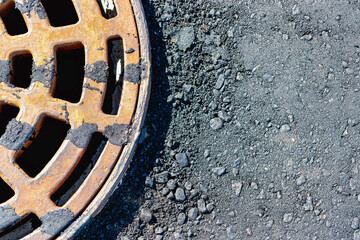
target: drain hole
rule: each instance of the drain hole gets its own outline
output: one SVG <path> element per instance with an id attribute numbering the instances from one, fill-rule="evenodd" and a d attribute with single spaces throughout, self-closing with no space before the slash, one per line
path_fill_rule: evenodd
<path id="1" fill-rule="evenodd" d="M 80 42 L 74 45 L 57 48 L 56 58 L 57 66 L 57 72 L 55 88 L 54 92 L 53 97 L 58 98 L 69 101 L 73 103 L 77 103 L 80 99 L 81 95 L 84 76 L 85 54 L 84 47 Z"/>
<path id="2" fill-rule="evenodd" d="M 0 14 L 1 17 L 3 21 L 8 34 L 13 36 L 23 34 L 27 32 L 28 32 L 27 26 L 21 13 L 18 9 L 15 9 L 15 7 L 14 3 L 10 3 L 12 4 L 7 8 L 7 12 L 6 10 Z"/>
<path id="3" fill-rule="evenodd" d="M 117 16 L 117 11 L 115 6 L 113 0 L 97 0 L 97 2 L 99 6 L 103 17 L 107 19 L 109 19 L 113 18 Z"/>
<path id="4" fill-rule="evenodd" d="M 41 0 L 41 2 L 44 7 L 48 17 L 51 25 L 55 27 L 57 27 L 69 25 L 77 23 L 79 19 L 72 1 L 70 0 Z"/>
<path id="5" fill-rule="evenodd" d="M 108 52 L 109 72 L 109 76 L 107 82 L 106 92 L 102 109 L 104 113 L 109 114 L 116 115 L 119 107 L 121 96 L 122 87 L 123 79 L 124 61 L 124 57 L 123 42 L 121 38 L 117 37 L 118 38 L 112 38 L 107 41 Z"/>
<path id="6" fill-rule="evenodd" d="M 24 53 L 17 54 L 12 57 L 12 78 L 10 79 L 10 83 L 14 84 L 15 86 L 23 88 L 27 88 L 30 86 L 31 80 L 32 66 L 33 60 L 32 55 L 28 52 L 22 52 Z"/>
<path id="7" fill-rule="evenodd" d="M 16 117 L 19 111 L 19 108 L 11 105 L 5 104 L 0 104 L 0 136 L 3 135 L 6 129 L 6 127 L 8 123 L 11 120 Z"/>
<path id="8" fill-rule="evenodd" d="M 35 214 L 31 213 L 21 220 L 18 223 L 13 226 L 6 229 L 2 232 L 0 234 L 0 239 L 20 239 L 26 236 L 31 233 L 42 224 L 40 220 Z"/>
<path id="9" fill-rule="evenodd" d="M 0 179 L 0 193 L 1 191 L 0 198 L 0 203 L 6 202 L 8 200 L 13 196 L 14 196 L 15 193 L 9 185 L 1 178 Z"/>
<path id="10" fill-rule="evenodd" d="M 31 177 L 35 177 L 46 165 L 49 162 L 61 145 L 65 138 L 70 126 L 64 122 L 49 117 L 45 117 L 42 125 L 36 137 L 33 139 L 28 148 L 24 149 L 23 153 L 16 159 L 17 164 Z"/>
<path id="11" fill-rule="evenodd" d="M 78 164 L 73 171 L 70 176 L 56 192 L 51 196 L 51 200 L 58 206 L 63 206 L 71 197 L 78 189 L 89 174 L 103 150 L 106 144 L 107 140 L 101 133 L 96 132 L 92 136 L 87 148 L 84 154 Z"/>

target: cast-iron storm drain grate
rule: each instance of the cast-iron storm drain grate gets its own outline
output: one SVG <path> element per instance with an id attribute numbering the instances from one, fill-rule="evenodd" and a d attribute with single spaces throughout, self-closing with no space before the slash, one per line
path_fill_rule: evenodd
<path id="1" fill-rule="evenodd" d="M 143 123 L 148 102 L 150 89 L 150 49 L 144 14 L 140 0 L 0 0 L 0 96 L 0 239 L 46 239 L 57 237 L 66 239 L 76 234 L 84 223 L 99 211 L 121 180 L 129 164 Z"/>

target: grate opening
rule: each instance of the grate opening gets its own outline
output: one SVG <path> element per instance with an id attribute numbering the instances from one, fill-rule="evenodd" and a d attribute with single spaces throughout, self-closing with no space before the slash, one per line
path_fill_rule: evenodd
<path id="1" fill-rule="evenodd" d="M 40 220 L 35 214 L 31 213 L 25 217 L 16 224 L 13 226 L 8 228 L 2 232 L 0 234 L 0 239 L 8 240 L 15 239 L 20 239 L 26 236 L 31 233 L 42 224 Z"/>
<path id="2" fill-rule="evenodd" d="M 29 32 L 27 27 L 24 19 L 21 13 L 18 9 L 15 9 L 15 5 L 14 2 L 11 2 L 9 7 L 3 12 L 0 13 L 0 15 L 2 19 L 8 34 L 12 36 L 19 35 Z"/>
<path id="3" fill-rule="evenodd" d="M 11 197 L 15 195 L 15 193 L 11 187 L 1 178 L 0 179 L 0 203 L 3 203 L 10 199 Z"/>
<path id="4" fill-rule="evenodd" d="M 63 26 L 70 25 L 77 23 L 79 20 L 76 10 L 73 4 L 72 0 L 41 0 L 41 2 L 44 7 L 48 17 L 51 25 L 55 27 L 59 27 Z"/>
<path id="5" fill-rule="evenodd" d="M 27 148 L 17 157 L 16 162 L 30 177 L 34 177 L 41 172 L 41 171 L 51 159 L 57 151 L 61 145 L 65 138 L 69 129 L 70 129 L 70 125 L 62 121 L 48 117 L 45 117 L 42 122 L 42 125 L 38 133 Z"/>
<path id="6" fill-rule="evenodd" d="M 84 154 L 70 176 L 61 186 L 51 197 L 51 200 L 58 206 L 63 206 L 79 188 L 84 181 L 87 177 L 93 168 L 96 162 L 103 150 L 106 144 L 107 140 L 103 135 L 96 131 L 92 136 L 87 148 Z"/>
<path id="7" fill-rule="evenodd" d="M 81 97 L 84 76 L 85 56 L 85 52 L 83 44 L 79 43 L 74 44 L 70 45 L 56 48 L 56 56 L 57 72 L 54 92 L 53 97 L 62 99 L 74 103 L 78 103 Z"/>
<path id="8" fill-rule="evenodd" d="M 12 76 L 9 82 L 18 87 L 24 88 L 28 88 L 30 86 L 32 69 L 33 58 L 30 52 L 24 52 L 20 53 L 14 54 L 11 61 L 12 65 Z"/>
<path id="9" fill-rule="evenodd" d="M 104 100 L 102 109 L 104 113 L 109 114 L 116 115 L 118 111 L 119 106 L 121 97 L 122 86 L 123 80 L 124 60 L 124 56 L 123 41 L 120 37 L 115 37 L 117 38 L 112 38 L 107 41 L 108 56 L 109 74 L 107 82 L 106 92 Z"/>
<path id="10" fill-rule="evenodd" d="M 17 115 L 19 111 L 19 108 L 15 106 L 7 104 L 1 103 L 0 106 L 0 136 L 3 135 L 6 129 L 7 123 L 14 118 L 16 118 Z"/>
<path id="11" fill-rule="evenodd" d="M 99 6 L 103 17 L 107 19 L 109 19 L 113 18 L 117 16 L 117 11 L 113 0 L 97 0 L 97 2 Z"/>

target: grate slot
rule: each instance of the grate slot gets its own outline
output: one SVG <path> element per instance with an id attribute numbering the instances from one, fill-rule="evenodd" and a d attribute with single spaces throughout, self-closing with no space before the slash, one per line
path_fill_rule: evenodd
<path id="1" fill-rule="evenodd" d="M 41 0 L 41 2 L 44 7 L 48 17 L 51 25 L 55 27 L 59 27 L 63 26 L 70 25 L 77 23 L 79 20 L 77 13 L 72 1 L 70 0 Z"/>
<path id="2" fill-rule="evenodd" d="M 7 104 L 2 103 L 1 105 L 0 103 L 0 136 L 3 135 L 6 129 L 7 124 L 14 118 L 16 118 L 17 115 L 19 111 L 19 108 L 15 106 Z"/>
<path id="3" fill-rule="evenodd" d="M 78 164 L 73 171 L 70 176 L 61 186 L 51 197 L 51 200 L 58 206 L 63 206 L 71 197 L 78 189 L 85 180 L 91 171 L 103 150 L 106 144 L 107 140 L 101 133 L 95 132 L 92 136 L 87 148 L 84 154 Z"/>
<path id="4" fill-rule="evenodd" d="M 112 38 L 107 41 L 109 73 L 107 83 L 106 92 L 104 100 L 102 109 L 104 113 L 109 114 L 116 115 L 118 111 L 119 106 L 121 97 L 122 85 L 123 81 L 124 61 L 124 53 L 123 40 L 119 37 L 115 37 L 117 38 Z"/>
<path id="5" fill-rule="evenodd" d="M 3 203 L 10 199 L 15 193 L 11 187 L 1 178 L 0 179 L 0 203 Z"/>
<path id="6" fill-rule="evenodd" d="M 28 88 L 30 86 L 31 80 L 32 66 L 33 60 L 32 56 L 30 52 L 21 52 L 23 53 L 18 53 L 13 55 L 11 63 L 12 63 L 12 76 L 9 82 L 18 87 L 24 88 Z"/>
<path id="7" fill-rule="evenodd" d="M 38 133 L 27 148 L 17 157 L 16 162 L 30 177 L 35 177 L 46 165 L 51 159 L 60 147 L 66 136 L 67 132 L 70 128 L 70 126 L 64 122 L 53 118 L 45 117 L 42 122 L 42 125 Z"/>
<path id="8" fill-rule="evenodd" d="M 57 72 L 54 92 L 53 97 L 62 99 L 73 103 L 77 103 L 81 97 L 84 76 L 85 56 L 85 52 L 83 44 L 79 43 L 70 45 L 56 48 L 56 56 Z"/>
<path id="9" fill-rule="evenodd" d="M 8 34 L 12 36 L 19 35 L 29 32 L 27 27 L 24 19 L 21 13 L 18 9 L 15 9 L 15 6 L 13 2 L 11 2 L 8 8 L 1 12 L 0 13 L 1 18 L 4 24 Z"/>
<path id="10" fill-rule="evenodd" d="M 26 236 L 31 233 L 42 224 L 40 220 L 35 214 L 31 213 L 28 215 L 13 226 L 6 229 L 0 233 L 0 239 L 8 240 L 13 239 L 20 239 Z"/>
<path id="11" fill-rule="evenodd" d="M 117 16 L 117 11 L 113 0 L 97 0 L 97 2 L 99 6 L 103 17 L 107 19 L 109 19 L 113 18 Z"/>

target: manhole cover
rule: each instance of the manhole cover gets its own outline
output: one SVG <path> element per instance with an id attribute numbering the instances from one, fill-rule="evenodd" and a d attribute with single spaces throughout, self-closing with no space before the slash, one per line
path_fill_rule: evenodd
<path id="1" fill-rule="evenodd" d="M 149 47 L 148 36 L 141 0 L 0 0 L 0 93 L 0 239 L 48 239 L 53 237 L 68 238 L 74 235 L 85 222 L 99 211 L 119 183 L 127 168 L 132 157 L 144 118 L 149 97 L 150 80 Z"/>

